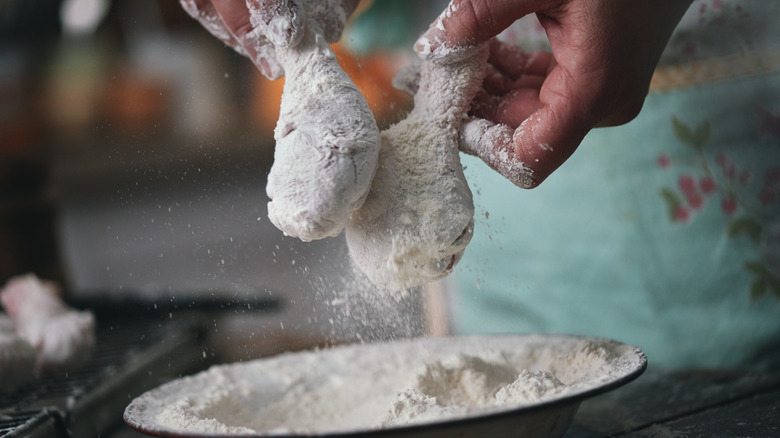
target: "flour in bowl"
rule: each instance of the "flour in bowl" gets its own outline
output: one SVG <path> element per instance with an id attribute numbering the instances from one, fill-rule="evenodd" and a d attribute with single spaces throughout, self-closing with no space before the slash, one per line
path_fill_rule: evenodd
<path id="1" fill-rule="evenodd" d="M 442 418 L 462 416 L 503 405 L 512 405 L 519 406 L 535 402 L 554 395 L 563 390 L 566 386 L 551 373 L 544 371 L 530 371 L 525 369 L 519 372 L 509 363 L 487 362 L 475 356 L 458 355 L 453 357 L 449 365 L 439 361 L 427 366 L 424 372 L 418 376 L 416 385 L 400 393 L 390 410 L 379 422 L 380 427 L 400 426 L 422 421 L 434 421 Z"/>
<path id="2" fill-rule="evenodd" d="M 204 372 L 166 384 L 135 399 L 124 413 L 127 422 L 146 431 L 164 433 L 223 435 L 274 435 L 319 434 L 372 430 L 446 421 L 513 410 L 584 394 L 642 371 L 645 364 L 644 356 L 637 348 L 611 341 L 573 337 L 532 335 L 520 336 L 425 338 L 404 341 L 354 345 L 321 350 L 286 354 L 248 362 L 216 366 Z"/>

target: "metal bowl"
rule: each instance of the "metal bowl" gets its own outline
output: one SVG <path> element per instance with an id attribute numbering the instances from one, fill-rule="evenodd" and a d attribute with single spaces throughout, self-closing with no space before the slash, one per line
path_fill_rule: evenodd
<path id="1" fill-rule="evenodd" d="M 569 427 L 581 402 L 585 399 L 610 390 L 632 381 L 644 372 L 647 363 L 645 355 L 636 347 L 606 339 L 559 335 L 498 335 L 494 336 L 466 336 L 410 339 L 402 341 L 352 345 L 314 351 L 285 354 L 255 361 L 217 366 L 210 370 L 165 384 L 136 398 L 125 410 L 124 420 L 133 429 L 152 436 L 184 438 L 211 438 L 232 436 L 349 438 L 356 437 L 410 438 L 455 437 L 561 437 Z M 512 366 L 519 369 L 552 371 L 567 387 L 565 391 L 532 402 L 503 405 L 484 410 L 395 427 L 377 428 L 369 424 L 297 431 L 278 431 L 205 431 L 192 425 L 171 426 L 158 420 L 159 414 L 169 406 L 182 400 L 202 400 L 217 391 L 228 392 L 237 410 L 273 402 L 284 395 L 284 382 L 295 381 L 313 385 L 325 378 L 340 379 L 345 391 L 354 391 L 355 400 L 343 410 L 361 409 L 381 396 L 364 394 L 359 388 L 382 388 L 376 393 L 391 399 L 406 388 L 386 386 L 375 374 L 364 374 L 360 371 L 373 366 L 382 366 L 382 372 L 411 374 L 428 364 L 454 355 L 473 355 L 487 350 L 511 359 Z M 372 350 L 392 348 L 394 360 L 379 365 L 372 362 Z M 308 415 L 303 411 L 295 418 L 305 425 Z M 322 402 L 326 409 L 332 409 L 335 401 L 326 399 Z M 215 419 L 228 424 L 237 422 L 231 412 L 231 418 Z M 213 410 L 203 418 L 211 422 L 215 414 Z M 345 367 L 344 357 L 349 357 L 349 366 Z M 592 355 L 594 351 L 600 352 L 598 357 Z M 406 366 L 411 360 L 415 366 Z M 398 363 L 406 364 L 400 370 Z"/>

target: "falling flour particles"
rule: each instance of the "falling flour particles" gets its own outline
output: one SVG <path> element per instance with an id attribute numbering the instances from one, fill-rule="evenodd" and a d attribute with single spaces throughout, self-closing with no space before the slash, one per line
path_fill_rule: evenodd
<path id="1" fill-rule="evenodd" d="M 126 410 L 125 417 L 129 423 L 153 432 L 222 435 L 259 435 L 312 434 L 379 429 L 459 418 L 527 406 L 582 393 L 614 382 L 643 368 L 646 358 L 637 348 L 611 341 L 573 337 L 532 335 L 522 336 L 427 338 L 391 343 L 364 344 L 298 353 L 290 353 L 250 362 L 216 366 L 207 371 L 166 384 L 137 398 Z"/>

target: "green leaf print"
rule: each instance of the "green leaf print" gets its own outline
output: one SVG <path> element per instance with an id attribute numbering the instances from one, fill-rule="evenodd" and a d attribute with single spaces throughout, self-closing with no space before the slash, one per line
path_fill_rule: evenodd
<path id="1" fill-rule="evenodd" d="M 728 237 L 733 238 L 739 237 L 745 235 L 755 242 L 758 243 L 761 235 L 762 225 L 756 220 L 749 217 L 741 217 L 730 222 L 727 228 L 727 233 Z"/>
<path id="2" fill-rule="evenodd" d="M 710 124 L 708 120 L 704 121 L 694 129 L 693 129 L 675 116 L 673 116 L 672 121 L 675 134 L 678 139 L 685 144 L 701 151 L 710 140 Z"/>
<path id="3" fill-rule="evenodd" d="M 679 220 L 678 214 L 679 214 L 682 201 L 678 195 L 672 190 L 666 187 L 661 187 L 660 194 L 664 200 L 667 206 L 670 221 L 674 222 Z"/>
<path id="4" fill-rule="evenodd" d="M 745 263 L 745 268 L 749 273 L 753 274 L 754 278 L 750 288 L 750 296 L 751 300 L 758 300 L 766 294 L 767 290 L 771 291 L 775 298 L 780 298 L 780 280 L 771 273 L 764 265 L 759 262 L 753 261 L 749 261 Z"/>
<path id="5" fill-rule="evenodd" d="M 753 301 L 757 300 L 761 298 L 766 294 L 766 290 L 767 286 L 765 281 L 762 279 L 757 279 L 752 282 L 750 289 L 750 299 Z"/>

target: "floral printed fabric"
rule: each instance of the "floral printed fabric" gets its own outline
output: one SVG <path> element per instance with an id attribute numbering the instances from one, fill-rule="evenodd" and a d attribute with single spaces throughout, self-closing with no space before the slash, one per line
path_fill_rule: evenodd
<path id="1" fill-rule="evenodd" d="M 722 150 L 711 150 L 711 125 L 707 119 L 696 127 L 689 126 L 674 115 L 671 120 L 675 135 L 680 143 L 692 149 L 696 156 L 693 163 L 683 163 L 676 169 L 670 156 L 665 153 L 658 155 L 657 165 L 677 175 L 676 186 L 666 186 L 661 188 L 660 194 L 666 202 L 670 220 L 682 224 L 695 222 L 696 215 L 704 211 L 708 202 L 718 202 L 720 211 L 725 217 L 724 230 L 727 236 L 734 239 L 747 238 L 756 245 L 756 254 L 754 259 L 744 261 L 745 268 L 753 277 L 750 287 L 751 299 L 759 299 L 769 292 L 780 300 L 780 212 L 777 205 L 780 200 L 780 162 L 750 163 L 743 165 L 732 158 L 726 147 Z M 759 106 L 753 109 L 758 136 L 766 136 L 755 140 L 758 147 L 768 149 L 757 151 L 754 158 L 771 157 L 771 149 L 780 147 L 780 118 L 764 107 Z M 770 143 L 779 143 L 773 147 Z"/>
<path id="2" fill-rule="evenodd" d="M 593 130 L 570 160 L 537 189 L 525 191 L 517 189 L 476 160 L 465 159 L 478 210 L 475 235 L 455 274 L 454 325 L 459 332 L 561 332 L 610 337 L 640 346 L 655 365 L 770 368 L 780 366 L 780 69 L 764 65 L 763 69 L 702 81 L 690 75 L 650 94 L 639 117 L 625 126 Z M 772 45 L 780 31 L 761 27 L 766 18 L 757 9 L 777 10 L 778 2 L 729 2 L 696 0 L 665 56 L 667 68 L 685 66 L 735 55 L 759 58 L 780 48 Z M 718 31 L 714 28 L 747 29 L 743 34 Z M 741 19 L 751 21 L 753 26 L 739 25 Z"/>

